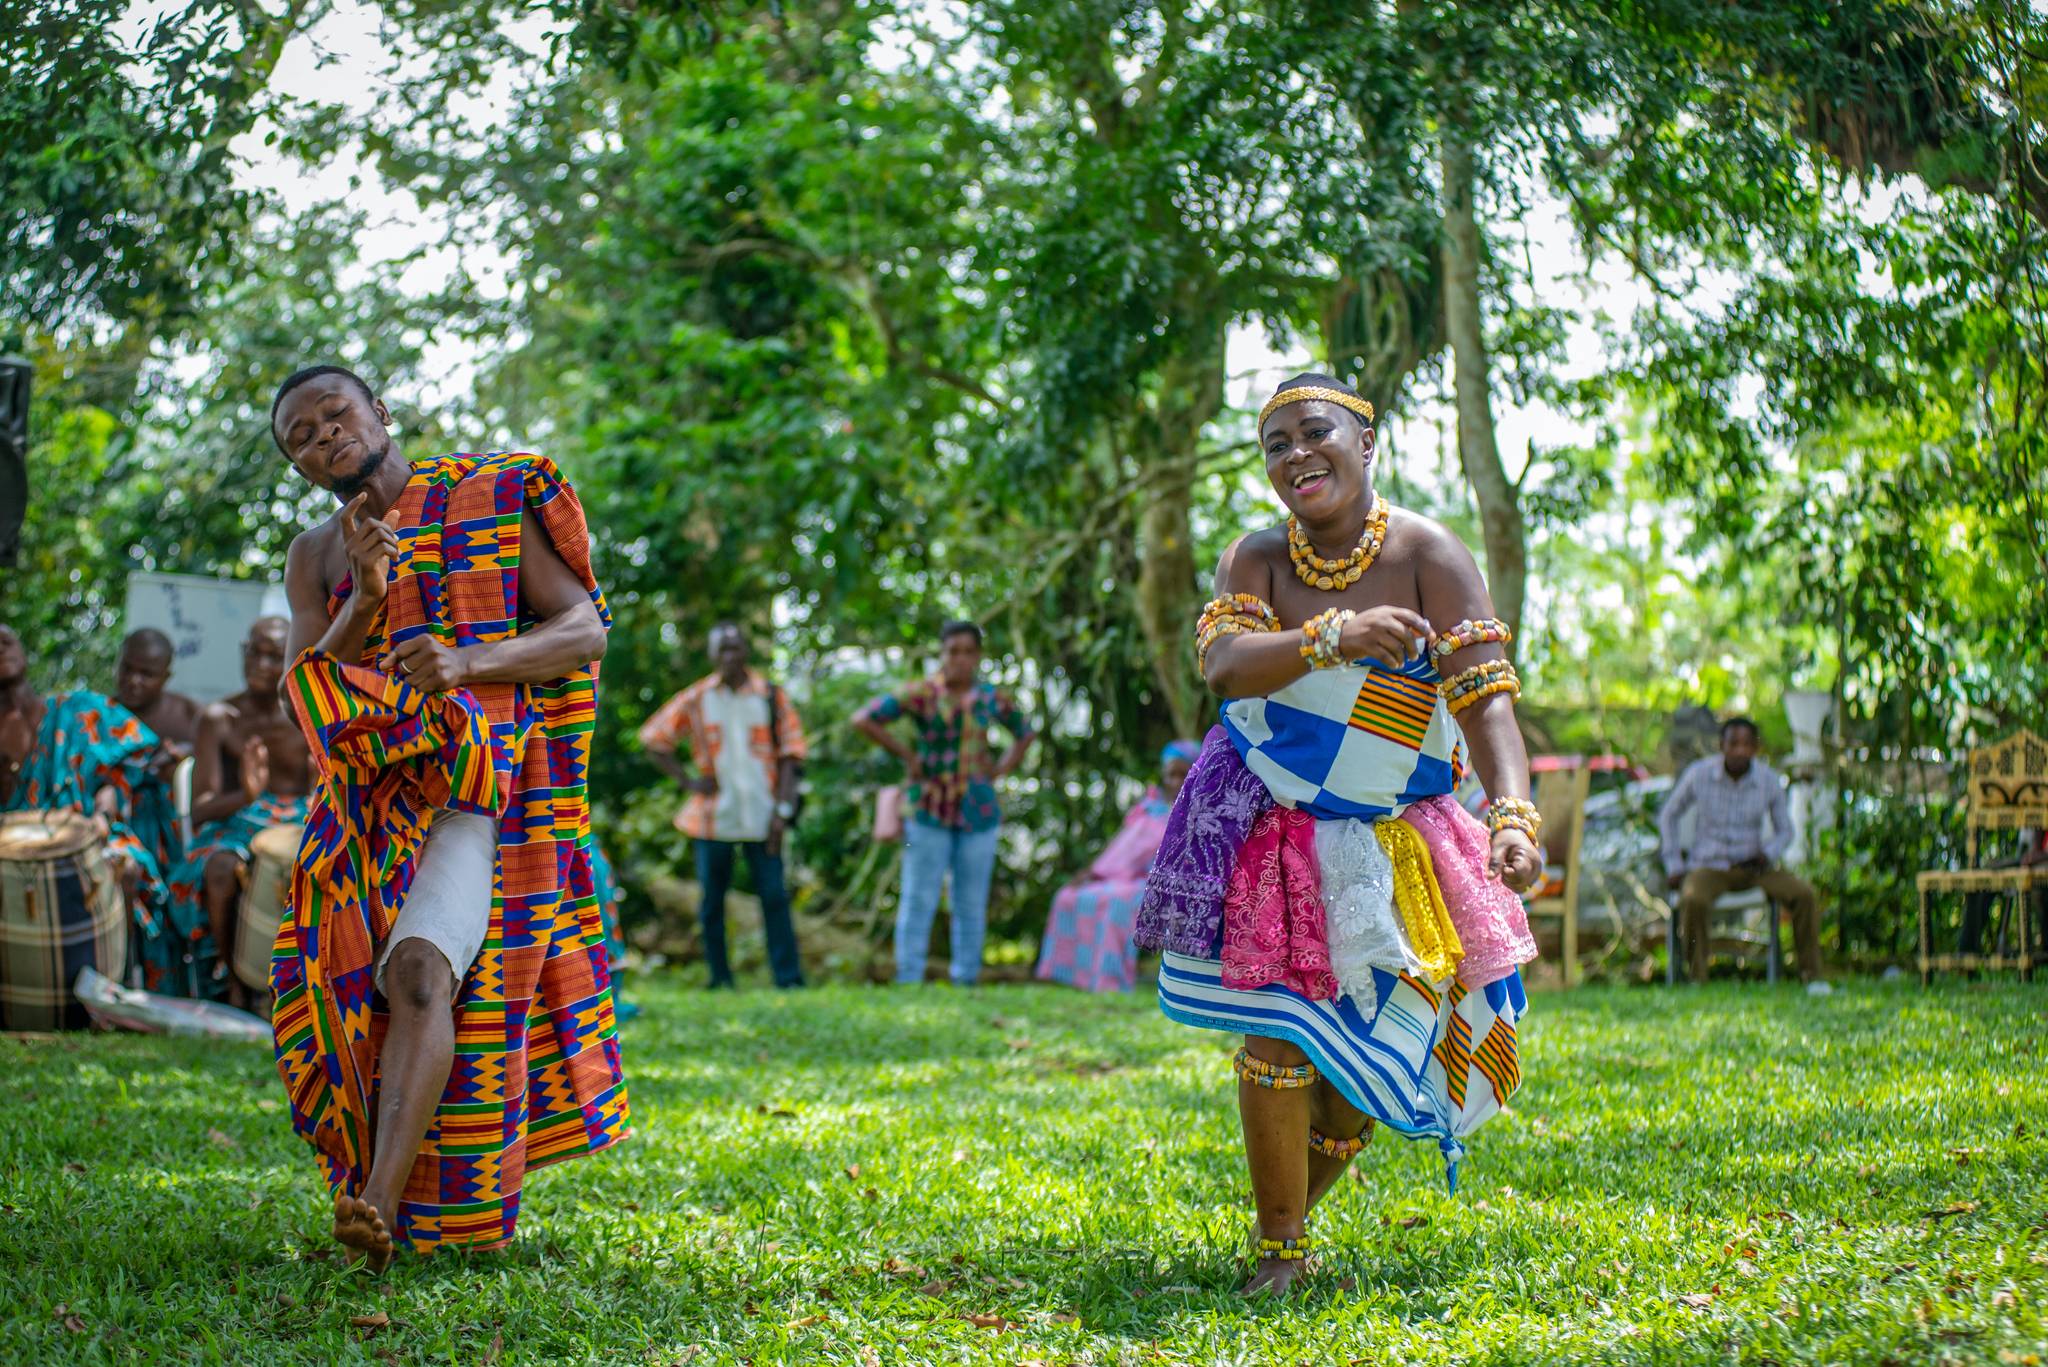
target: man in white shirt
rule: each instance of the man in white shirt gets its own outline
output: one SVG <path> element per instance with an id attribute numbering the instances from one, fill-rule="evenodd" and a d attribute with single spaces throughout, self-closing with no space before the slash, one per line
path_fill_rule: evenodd
<path id="1" fill-rule="evenodd" d="M 726 941 L 725 900 L 733 881 L 737 856 L 744 855 L 761 904 L 772 973 L 777 987 L 801 987 L 803 978 L 780 854 L 787 829 L 794 818 L 806 745 L 799 718 L 780 687 L 750 669 L 748 640 L 737 625 L 726 621 L 713 629 L 709 643 L 716 671 L 677 693 L 642 726 L 639 736 L 653 764 L 682 784 L 690 795 L 674 820 L 677 828 L 694 840 L 702 895 L 700 910 L 705 955 L 713 989 L 733 986 Z"/>
<path id="2" fill-rule="evenodd" d="M 1759 733 L 1753 720 L 1737 716 L 1722 724 L 1720 754 L 1695 761 L 1681 776 L 1660 812 L 1659 825 L 1670 888 L 1681 889 L 1679 912 L 1681 936 L 1691 981 L 1705 982 L 1709 958 L 1708 921 L 1714 902 L 1723 894 L 1759 887 L 1776 903 L 1787 908 L 1792 916 L 1800 977 L 1809 983 L 1818 980 L 1822 972 L 1816 892 L 1808 882 L 1777 866 L 1792 838 L 1788 799 L 1781 779 L 1757 756 Z M 1680 817 L 1694 808 L 1698 812 L 1689 849 L 1682 847 Z"/>

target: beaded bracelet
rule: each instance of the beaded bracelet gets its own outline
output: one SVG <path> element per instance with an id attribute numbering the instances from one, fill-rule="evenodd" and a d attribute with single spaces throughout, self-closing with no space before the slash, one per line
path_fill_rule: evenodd
<path id="1" fill-rule="evenodd" d="M 1346 1160 L 1354 1157 L 1364 1149 L 1374 1131 L 1375 1121 L 1369 1117 L 1359 1135 L 1348 1139 L 1333 1139 L 1323 1134 L 1312 1126 L 1309 1131 L 1309 1149 L 1335 1159 Z"/>
<path id="2" fill-rule="evenodd" d="M 1250 1081 L 1258 1086 L 1276 1090 L 1291 1090 L 1312 1086 L 1320 1076 L 1313 1063 L 1291 1066 L 1270 1063 L 1256 1058 L 1245 1048 L 1240 1048 L 1234 1057 L 1233 1066 L 1239 1078 Z"/>
<path id="3" fill-rule="evenodd" d="M 1490 642 L 1509 643 L 1512 639 L 1512 632 L 1504 622 L 1498 619 L 1466 619 L 1440 635 L 1431 650 L 1439 658 L 1444 658 L 1469 646 Z"/>
<path id="4" fill-rule="evenodd" d="M 1301 628 L 1303 636 L 1299 652 L 1313 669 L 1334 668 L 1346 663 L 1341 651 L 1341 639 L 1344 626 L 1355 615 L 1351 609 L 1334 608 L 1315 615 Z"/>
<path id="5" fill-rule="evenodd" d="M 1504 830 L 1517 830 L 1528 836 L 1532 843 L 1538 843 L 1543 819 L 1534 803 L 1526 799 L 1503 797 L 1492 800 L 1487 811 L 1486 820 L 1490 833 L 1497 834 Z"/>
<path id="6" fill-rule="evenodd" d="M 1314 1246 L 1309 1236 L 1304 1235 L 1299 1237 L 1279 1240 L 1260 1238 L 1257 1243 L 1257 1259 L 1264 1260 L 1296 1261 L 1305 1259 Z"/>

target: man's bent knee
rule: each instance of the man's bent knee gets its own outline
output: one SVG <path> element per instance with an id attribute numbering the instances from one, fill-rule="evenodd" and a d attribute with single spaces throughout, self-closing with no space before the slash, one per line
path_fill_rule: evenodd
<path id="1" fill-rule="evenodd" d="M 216 894 L 239 889 L 240 876 L 246 862 L 232 851 L 221 850 L 214 853 L 204 863 L 202 876 L 205 889 Z"/>
<path id="2" fill-rule="evenodd" d="M 415 938 L 402 941 L 391 950 L 384 969 L 384 990 L 387 1000 L 395 1007 L 403 1007 L 422 1012 L 450 1007 L 453 995 L 453 975 L 447 959 L 441 950 L 430 941 Z"/>

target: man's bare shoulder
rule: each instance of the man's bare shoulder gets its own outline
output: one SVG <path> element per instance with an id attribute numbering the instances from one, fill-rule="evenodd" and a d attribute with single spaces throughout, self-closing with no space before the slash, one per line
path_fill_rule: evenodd
<path id="1" fill-rule="evenodd" d="M 316 578 L 323 592 L 331 590 L 339 577 L 337 567 L 343 565 L 338 553 L 341 544 L 340 511 L 336 510 L 318 524 L 299 533 L 289 544 L 286 561 L 286 577 L 288 583 Z"/>

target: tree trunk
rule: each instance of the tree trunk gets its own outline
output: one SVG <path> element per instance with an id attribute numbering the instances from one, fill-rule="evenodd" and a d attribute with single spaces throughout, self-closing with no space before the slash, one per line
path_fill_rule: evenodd
<path id="1" fill-rule="evenodd" d="M 1203 689 L 1195 664 L 1191 635 L 1202 598 L 1190 527 L 1191 489 L 1201 431 L 1221 408 L 1225 376 L 1224 338 L 1219 327 L 1208 345 L 1183 354 L 1162 367 L 1159 394 L 1150 423 L 1140 425 L 1147 439 L 1139 455 L 1138 525 L 1139 573 L 1137 588 L 1139 617 L 1159 692 L 1176 736 L 1200 735 Z"/>
<path id="2" fill-rule="evenodd" d="M 1473 205 L 1474 166 L 1471 148 L 1454 122 L 1446 119 L 1441 141 L 1444 212 L 1443 246 L 1445 323 L 1452 348 L 1461 463 L 1479 506 L 1489 585 L 1496 615 L 1519 635 L 1527 575 L 1525 533 L 1516 487 L 1508 480 L 1498 450 L 1490 398 L 1490 364 L 1484 342 L 1479 274 L 1480 238 Z"/>

